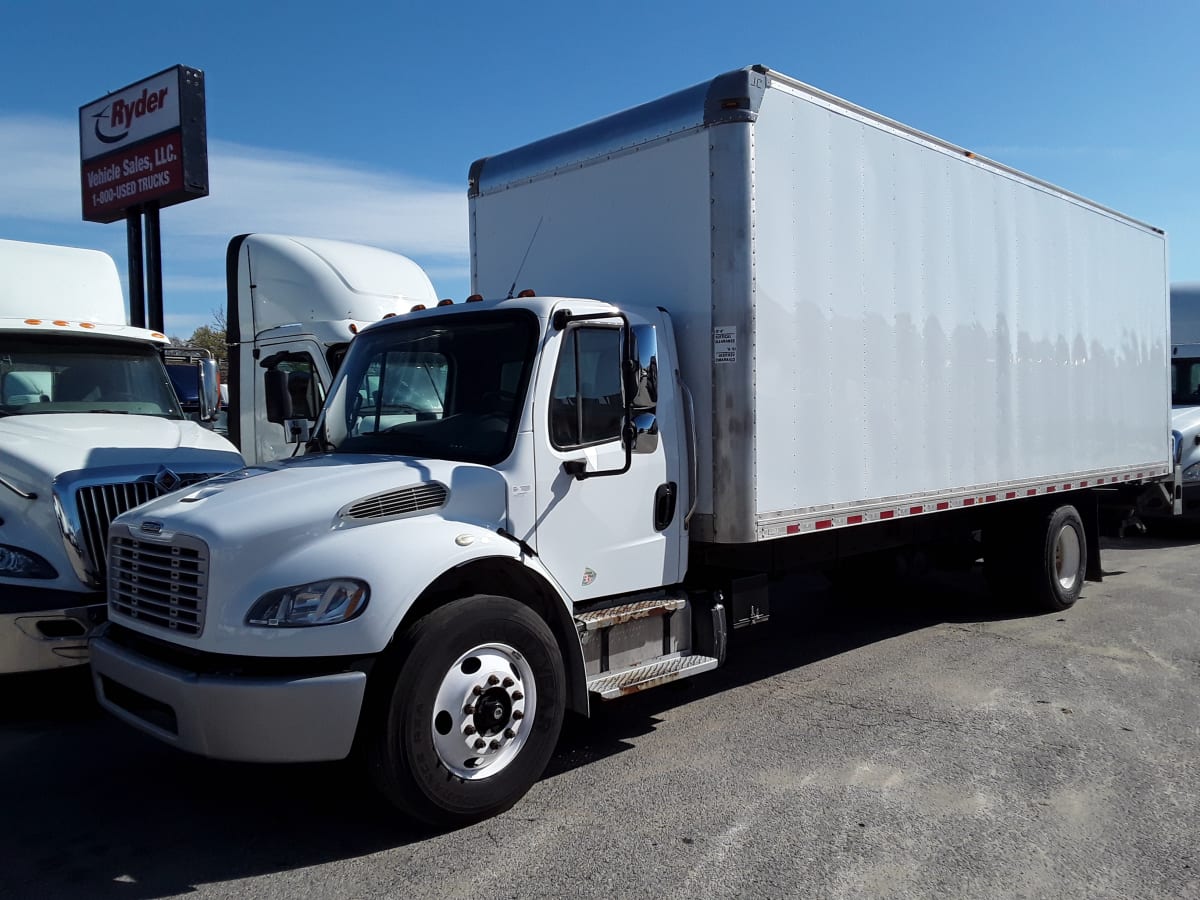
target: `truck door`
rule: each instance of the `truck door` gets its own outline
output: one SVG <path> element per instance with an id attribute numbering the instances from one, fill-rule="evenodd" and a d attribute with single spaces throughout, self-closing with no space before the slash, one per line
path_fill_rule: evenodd
<path id="1" fill-rule="evenodd" d="M 281 372 L 286 378 L 291 404 L 292 420 L 302 420 L 308 423 L 310 430 L 322 407 L 328 385 L 328 368 L 315 341 L 303 340 L 277 344 L 264 344 L 261 349 L 260 358 L 254 377 L 254 425 L 256 462 L 264 462 L 292 456 L 296 449 L 296 443 L 290 440 L 283 421 L 274 412 L 267 409 L 266 380 L 268 372 Z"/>
<path id="2" fill-rule="evenodd" d="M 642 427 L 629 460 L 629 470 L 615 475 L 627 462 L 624 441 L 626 391 L 622 376 L 623 332 L 618 319 L 573 322 L 551 339 L 545 359 L 551 364 L 540 367 L 535 406 L 537 445 L 535 463 L 539 517 L 535 545 L 541 559 L 575 602 L 601 596 L 625 593 L 676 583 L 681 578 L 679 542 L 682 536 L 678 462 L 663 436 L 662 415 L 673 416 L 676 408 L 668 402 L 654 405 L 644 396 L 636 419 Z M 651 326 L 636 326 L 645 355 L 643 370 L 658 366 L 653 352 L 654 330 Z M 571 471 L 583 468 L 588 477 L 579 480 Z M 666 434 L 674 433 L 674 422 L 669 422 Z"/>

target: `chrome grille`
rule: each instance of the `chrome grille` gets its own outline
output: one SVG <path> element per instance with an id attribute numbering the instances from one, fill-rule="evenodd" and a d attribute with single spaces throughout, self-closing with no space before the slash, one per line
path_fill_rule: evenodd
<path id="1" fill-rule="evenodd" d="M 447 493 L 445 486 L 435 481 L 381 493 L 358 500 L 344 508 L 340 513 L 341 517 L 351 519 L 377 519 L 390 518 L 421 511 L 439 508 L 444 505 Z"/>
<path id="2" fill-rule="evenodd" d="M 116 517 L 133 508 L 169 492 L 161 488 L 150 479 L 82 486 L 76 490 L 76 505 L 79 519 L 82 547 L 100 584 L 104 583 L 107 568 L 104 550 L 107 546 L 109 526 Z M 212 477 L 215 473 L 189 473 L 178 475 L 170 490 L 181 489 Z"/>
<path id="3" fill-rule="evenodd" d="M 127 526 L 114 526 L 109 548 L 109 583 L 108 598 L 110 612 L 184 635 L 198 636 L 203 630 L 208 578 L 208 548 L 201 540 L 178 534 L 168 543 L 137 540 Z"/>

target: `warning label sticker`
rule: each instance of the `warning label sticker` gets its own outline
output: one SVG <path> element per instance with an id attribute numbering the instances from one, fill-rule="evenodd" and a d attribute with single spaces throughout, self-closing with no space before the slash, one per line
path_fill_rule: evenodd
<path id="1" fill-rule="evenodd" d="M 735 326 L 713 326 L 713 355 L 714 363 L 737 363 L 737 330 Z"/>

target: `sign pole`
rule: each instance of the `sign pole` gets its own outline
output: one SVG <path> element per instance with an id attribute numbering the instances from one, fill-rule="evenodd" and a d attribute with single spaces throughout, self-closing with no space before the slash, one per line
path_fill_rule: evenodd
<path id="1" fill-rule="evenodd" d="M 143 256 L 141 216 L 138 207 L 131 207 L 126 211 L 130 322 L 133 327 L 145 328 L 146 324 L 146 314 L 143 281 Z"/>
<path id="2" fill-rule="evenodd" d="M 165 334 L 163 300 L 161 238 L 159 216 L 159 209 L 157 203 L 151 202 L 145 206 L 146 276 L 148 296 L 148 328 Z"/>

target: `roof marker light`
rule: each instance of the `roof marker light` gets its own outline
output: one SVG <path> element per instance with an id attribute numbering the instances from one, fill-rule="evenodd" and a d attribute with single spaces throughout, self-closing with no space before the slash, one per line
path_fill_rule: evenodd
<path id="1" fill-rule="evenodd" d="M 167 339 L 166 335 L 159 332 L 151 332 L 151 336 L 155 338 L 166 340 Z"/>
<path id="2" fill-rule="evenodd" d="M 358 328 L 357 324 L 352 322 L 349 326 L 349 329 L 352 334 L 358 334 Z"/>
<path id="3" fill-rule="evenodd" d="M 421 303 L 413 305 L 409 312 L 422 311 L 427 309 L 426 305 Z"/>
<path id="4" fill-rule="evenodd" d="M 484 299 L 482 294 L 475 293 L 477 294 L 472 294 L 466 298 L 465 302 L 479 302 Z"/>
<path id="5" fill-rule="evenodd" d="M 383 315 L 381 319 L 388 319 L 396 316 L 397 314 L 394 312 L 390 312 Z"/>
<path id="6" fill-rule="evenodd" d="M 446 298 L 439 301 L 437 305 L 439 307 L 443 307 L 453 305 L 454 301 L 450 298 Z"/>
<path id="7" fill-rule="evenodd" d="M 35 325 L 41 325 L 43 320 L 38 319 L 26 319 L 24 324 Z"/>
<path id="8" fill-rule="evenodd" d="M 82 322 L 84 323 L 80 323 L 80 328 L 91 329 L 95 328 L 95 324 L 87 322 Z"/>
<path id="9" fill-rule="evenodd" d="M 535 292 L 531 289 L 524 289 L 517 294 L 518 298 L 530 298 L 536 296 Z"/>
<path id="10" fill-rule="evenodd" d="M 63 327 L 69 326 L 69 322 L 62 320 L 54 320 L 52 324 Z"/>

